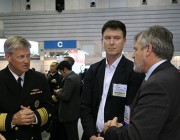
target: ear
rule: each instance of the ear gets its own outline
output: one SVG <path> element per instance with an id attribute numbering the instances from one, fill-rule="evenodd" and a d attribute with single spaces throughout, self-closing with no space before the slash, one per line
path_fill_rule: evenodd
<path id="1" fill-rule="evenodd" d="M 69 71 L 68 70 L 65 66 L 63 71 L 65 72 Z"/>
<path id="2" fill-rule="evenodd" d="M 5 53 L 5 58 L 9 63 L 11 60 L 11 54 L 7 53 Z"/>
<path id="3" fill-rule="evenodd" d="M 103 44 L 103 36 L 101 39 L 101 44 Z"/>
<path id="4" fill-rule="evenodd" d="M 124 39 L 124 44 L 125 44 L 127 40 L 126 41 L 126 36 Z"/>
<path id="5" fill-rule="evenodd" d="M 153 53 L 153 48 L 151 44 L 148 44 L 146 51 L 146 56 L 152 55 L 150 54 Z"/>

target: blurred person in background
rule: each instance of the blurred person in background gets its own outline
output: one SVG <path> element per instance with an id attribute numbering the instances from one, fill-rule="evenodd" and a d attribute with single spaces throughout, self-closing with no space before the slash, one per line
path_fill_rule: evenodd
<path id="1" fill-rule="evenodd" d="M 58 130 L 60 137 L 61 140 L 79 140 L 77 124 L 78 123 L 80 106 L 80 79 L 79 75 L 72 71 L 72 65 L 68 62 L 70 61 L 61 61 L 58 66 L 57 68 L 58 70 L 62 75 L 64 79 L 64 84 L 62 89 L 60 90 L 56 90 L 55 93 L 58 100 L 59 100 L 58 105 L 58 118 L 59 122 L 58 124 L 59 130 Z"/>
<path id="2" fill-rule="evenodd" d="M 65 82 L 65 78 L 62 78 L 64 77 L 60 74 L 59 73 L 57 68 L 58 64 L 59 63 L 54 62 L 51 64 L 50 71 L 52 71 L 58 73 L 58 74 L 55 75 L 57 78 L 56 83 L 54 83 L 55 86 L 53 87 L 56 87 L 51 90 L 53 95 L 52 96 L 53 101 L 55 102 L 56 108 L 56 112 L 54 116 L 51 128 L 49 129 L 50 135 L 50 140 L 57 140 L 61 135 L 58 130 L 59 130 L 58 119 L 58 105 L 59 99 L 57 98 L 55 93 L 54 90 L 63 90 L 64 82 Z M 63 61 L 67 61 L 73 66 L 75 61 L 72 57 L 68 56 L 65 56 L 63 59 Z M 60 77 L 59 79 L 58 77 L 60 75 Z"/>
<path id="3" fill-rule="evenodd" d="M 61 76 L 57 70 L 58 63 L 56 62 L 52 62 L 50 66 L 50 69 L 47 75 L 48 83 L 51 90 L 51 93 L 53 93 L 55 89 L 57 89 L 59 85 L 59 81 L 62 81 L 63 78 L 62 75 Z"/>
<path id="4" fill-rule="evenodd" d="M 63 60 L 64 61 L 70 61 L 68 62 L 72 65 L 70 66 L 73 66 L 75 62 L 74 58 L 73 58 L 70 56 L 65 56 Z"/>
<path id="5" fill-rule="evenodd" d="M 58 104 L 58 100 L 56 98 L 54 94 L 54 90 L 55 90 L 60 88 L 60 84 L 63 78 L 61 74 L 60 75 L 57 69 L 58 63 L 56 62 L 52 62 L 50 66 L 50 69 L 47 75 L 48 83 L 50 87 L 53 101 L 54 101 L 55 105 L 55 113 L 53 117 L 52 122 L 50 128 L 46 131 L 50 133 L 50 140 L 57 140 L 59 137 L 59 132 L 57 132 L 57 124 L 58 120 L 57 115 Z"/>

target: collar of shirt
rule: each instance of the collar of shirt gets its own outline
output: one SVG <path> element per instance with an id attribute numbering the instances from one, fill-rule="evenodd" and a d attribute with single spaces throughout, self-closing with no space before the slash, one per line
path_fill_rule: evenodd
<path id="1" fill-rule="evenodd" d="M 18 78 L 21 77 L 23 83 L 25 74 L 24 72 L 21 76 L 16 75 L 13 71 L 11 71 L 12 70 L 8 67 L 10 71 L 14 77 L 16 80 L 16 82 Z"/>
<path id="2" fill-rule="evenodd" d="M 56 74 L 56 72 L 55 72 L 51 73 L 48 74 L 52 76 Z"/>
<path id="3" fill-rule="evenodd" d="M 106 67 L 111 67 L 112 66 L 114 68 L 116 68 L 122 57 L 122 54 L 121 54 L 118 59 L 115 60 L 111 66 L 109 66 L 108 62 L 107 61 L 107 57 L 106 60 Z"/>
<path id="4" fill-rule="evenodd" d="M 152 65 L 146 74 L 145 81 L 147 81 L 150 76 L 155 69 L 161 64 L 167 60 L 162 60 L 156 63 L 157 64 Z"/>

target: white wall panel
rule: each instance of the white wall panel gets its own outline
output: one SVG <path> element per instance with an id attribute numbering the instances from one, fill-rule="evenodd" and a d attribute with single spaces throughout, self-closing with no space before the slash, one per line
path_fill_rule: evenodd
<path id="1" fill-rule="evenodd" d="M 43 12 L 35 13 L 31 13 L 1 14 L 0 16 L 0 20 L 4 21 L 4 33 L 5 37 L 15 34 L 21 35 L 31 40 L 43 42 L 45 40 L 54 40 L 59 39 L 63 40 L 70 39 L 74 39 L 78 41 L 93 41 L 93 40 L 97 41 L 101 41 L 101 29 L 103 25 L 107 20 L 116 19 L 123 21 L 127 27 L 127 38 L 128 42 L 125 49 L 131 49 L 132 51 L 133 41 L 134 35 L 150 26 L 157 24 L 162 25 L 166 27 L 173 32 L 174 36 L 175 50 L 180 50 L 179 43 L 180 45 L 180 6 L 171 6 L 167 7 L 150 7 L 132 8 L 113 8 L 103 9 L 101 8 L 81 10 L 68 10 L 61 13 L 53 12 L 49 12 L 41 13 Z"/>
<path id="2" fill-rule="evenodd" d="M 110 8 L 114 8 L 113 7 L 115 8 L 120 7 L 128 7 L 128 1 L 122 0 L 111 0 L 110 3 Z"/>
<path id="3" fill-rule="evenodd" d="M 12 12 L 12 0 L 0 0 L 0 13 L 3 12 L 3 13 Z"/>

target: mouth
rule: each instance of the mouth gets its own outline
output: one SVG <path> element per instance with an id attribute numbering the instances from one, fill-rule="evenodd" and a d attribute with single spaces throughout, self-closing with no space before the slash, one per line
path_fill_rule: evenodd
<path id="1" fill-rule="evenodd" d="M 25 69 L 29 68 L 29 65 L 28 65 L 21 66 Z"/>
<path id="2" fill-rule="evenodd" d="M 113 51 L 117 49 L 115 48 L 108 48 L 109 51 Z"/>

